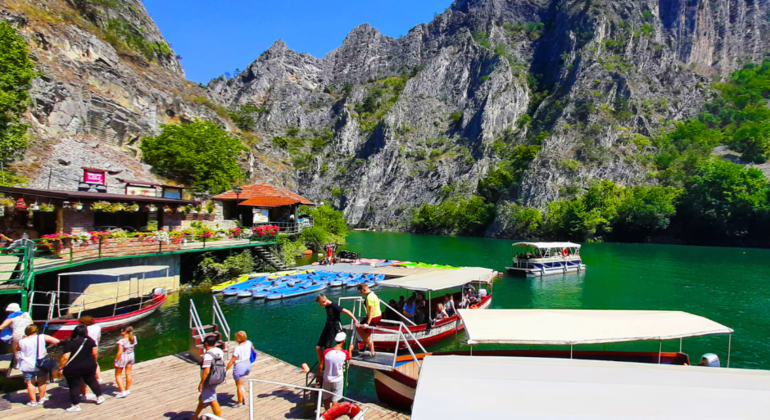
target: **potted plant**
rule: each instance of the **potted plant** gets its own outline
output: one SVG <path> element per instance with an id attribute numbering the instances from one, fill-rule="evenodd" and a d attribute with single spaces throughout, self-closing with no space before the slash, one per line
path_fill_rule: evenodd
<path id="1" fill-rule="evenodd" d="M 186 214 L 188 214 L 192 211 L 192 207 L 190 205 L 186 205 L 182 207 L 182 211 Z"/>
<path id="2" fill-rule="evenodd" d="M 177 213 L 185 213 L 185 214 L 189 212 L 189 206 L 179 206 L 176 210 Z"/>
<path id="3" fill-rule="evenodd" d="M 12 198 L 8 197 L 0 197 L 0 207 L 12 207 L 15 205 L 15 201 Z"/>
<path id="4" fill-rule="evenodd" d="M 122 203 L 113 203 L 110 207 L 110 212 L 114 213 L 127 210 L 126 209 L 126 205 Z"/>
<path id="5" fill-rule="evenodd" d="M 83 203 L 81 202 L 76 202 L 71 206 L 77 211 L 82 211 L 84 207 Z"/>
<path id="6" fill-rule="evenodd" d="M 129 205 L 124 205 L 124 207 L 125 211 L 134 212 L 138 212 L 140 208 L 138 204 L 133 204 Z"/>
<path id="7" fill-rule="evenodd" d="M 27 206 L 23 198 L 19 198 L 17 201 L 15 206 L 17 210 L 22 210 L 22 211 L 27 209 Z"/>
<path id="8" fill-rule="evenodd" d="M 212 204 L 208 204 L 206 207 L 207 212 L 210 214 L 214 214 L 215 210 L 215 206 Z"/>
<path id="9" fill-rule="evenodd" d="M 194 207 L 188 206 L 189 209 L 190 207 L 189 213 L 195 214 L 199 213 L 201 208 L 200 206 L 196 206 Z"/>
<path id="10" fill-rule="evenodd" d="M 110 203 L 103 201 L 99 201 L 91 204 L 90 209 L 93 211 L 97 212 L 101 211 L 102 212 L 112 212 L 112 206 Z"/>
<path id="11" fill-rule="evenodd" d="M 36 211 L 40 209 L 39 203 L 35 202 L 29 208 L 30 211 Z"/>
<path id="12" fill-rule="evenodd" d="M 55 210 L 55 206 L 51 204 L 44 204 L 40 205 L 40 210 L 44 212 L 54 212 Z"/>
<path id="13" fill-rule="evenodd" d="M 157 207 L 155 205 L 151 204 L 147 206 L 147 208 L 150 213 L 154 213 L 157 212 Z"/>

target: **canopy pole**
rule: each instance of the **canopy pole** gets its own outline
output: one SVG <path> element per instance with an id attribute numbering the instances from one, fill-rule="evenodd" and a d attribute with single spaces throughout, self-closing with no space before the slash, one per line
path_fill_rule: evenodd
<path id="1" fill-rule="evenodd" d="M 661 364 L 662 352 L 662 341 L 659 341 L 659 351 L 658 364 Z"/>
<path id="2" fill-rule="evenodd" d="M 682 353 L 683 345 L 682 347 L 683 340 L 684 339 L 680 337 L 680 343 L 679 352 Z"/>
<path id="3" fill-rule="evenodd" d="M 573 359 L 573 346 L 571 343 L 570 348 L 570 359 Z"/>
<path id="4" fill-rule="evenodd" d="M 731 347 L 731 342 L 732 334 L 729 335 L 728 344 L 728 351 L 727 366 L 725 367 L 729 368 L 730 366 Z"/>
<path id="5" fill-rule="evenodd" d="M 472 354 L 473 348 L 473 347 L 472 345 L 470 348 L 470 356 L 474 355 Z"/>
<path id="6" fill-rule="evenodd" d="M 429 300 L 428 298 L 429 304 L 429 311 L 427 315 L 428 320 L 427 318 L 428 323 L 430 323 L 432 319 L 432 310 L 431 306 L 432 294 L 430 290 L 428 291 L 429 295 Z"/>

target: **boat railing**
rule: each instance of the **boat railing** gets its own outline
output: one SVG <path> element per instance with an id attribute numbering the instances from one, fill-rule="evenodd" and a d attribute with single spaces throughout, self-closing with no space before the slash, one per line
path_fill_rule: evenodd
<path id="1" fill-rule="evenodd" d="M 220 328 L 221 333 L 223 336 L 222 342 L 223 340 L 226 344 L 225 352 L 227 357 L 229 357 L 229 346 L 231 334 L 229 325 L 222 311 L 217 299 L 214 296 L 212 307 L 213 310 L 212 323 Z"/>
<path id="2" fill-rule="evenodd" d="M 310 392 L 314 392 L 318 393 L 316 405 L 316 414 L 314 418 L 317 420 L 322 420 L 322 403 L 324 394 L 334 395 L 334 393 L 323 389 L 273 381 L 258 379 L 245 379 L 249 386 L 249 420 L 253 420 L 260 417 L 255 417 L 254 406 L 254 398 L 256 397 L 254 393 L 254 383 L 261 384 L 268 384 Z M 388 416 L 391 414 L 386 411 L 373 405 L 361 402 L 348 397 L 342 396 L 341 399 L 358 405 L 361 409 L 364 416 L 367 411 L 372 410 L 378 411 Z"/>
<path id="3" fill-rule="evenodd" d="M 124 310 L 135 308 L 139 309 L 145 304 L 144 295 L 138 293 L 130 292 L 124 295 L 118 295 L 114 297 L 109 297 L 82 292 L 55 291 L 45 292 L 46 296 L 51 295 L 56 295 L 50 298 L 48 303 L 34 303 L 35 293 L 41 293 L 32 291 L 29 295 L 29 310 L 31 311 L 36 307 L 48 307 L 48 319 L 77 313 L 78 319 L 84 311 L 104 306 L 113 305 L 112 317 Z M 129 303 L 124 305 L 120 305 L 121 302 L 128 302 L 134 298 L 140 298 L 140 302 Z M 67 302 L 63 302 L 62 295 L 69 295 Z M 71 296 L 75 296 L 74 300 Z"/>
<path id="4" fill-rule="evenodd" d="M 421 363 L 414 352 L 411 346 L 408 342 L 404 333 L 404 330 L 408 334 L 415 343 L 422 351 L 422 353 L 427 353 L 426 349 L 422 345 L 416 338 L 405 324 L 397 321 L 387 320 L 383 320 L 380 322 L 394 324 L 398 326 L 398 335 L 396 343 L 396 349 L 391 367 L 393 369 L 395 369 L 398 356 L 398 350 L 401 339 L 403 336 L 404 343 L 406 348 L 414 360 L 417 364 L 419 369 L 421 369 Z"/>
<path id="5" fill-rule="evenodd" d="M 388 304 L 380 300 L 380 304 L 384 305 L 385 307 L 390 309 L 396 314 L 411 325 L 415 326 L 418 325 L 404 315 L 399 311 L 395 309 Z"/>

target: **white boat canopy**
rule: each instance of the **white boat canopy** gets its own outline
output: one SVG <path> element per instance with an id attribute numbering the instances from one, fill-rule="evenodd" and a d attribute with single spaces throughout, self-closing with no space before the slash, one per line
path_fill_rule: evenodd
<path id="1" fill-rule="evenodd" d="M 85 271 L 60 273 L 59 276 L 88 275 L 107 276 L 116 277 L 139 274 L 143 274 L 165 270 L 169 269 L 169 266 L 161 265 L 145 265 L 141 266 L 133 266 Z"/>
<path id="2" fill-rule="evenodd" d="M 540 249 L 565 248 L 579 248 L 582 246 L 579 244 L 568 242 L 518 242 L 511 245 L 514 247 L 534 247 Z"/>
<path id="3" fill-rule="evenodd" d="M 493 343 L 498 344 L 541 345 L 570 345 L 608 343 L 654 340 L 658 341 L 716 334 L 733 334 L 732 329 L 703 317 L 679 311 L 621 310 L 550 310 L 528 309 L 491 309 L 482 311 L 476 310 L 458 310 L 463 320 L 470 345 Z"/>
<path id="4" fill-rule="evenodd" d="M 386 287 L 400 288 L 417 291 L 432 291 L 443 290 L 462 286 L 468 283 L 475 282 L 490 283 L 497 275 L 496 271 L 491 269 L 475 267 L 464 267 L 456 269 L 439 269 L 431 271 L 409 275 L 403 277 L 382 281 L 380 285 Z"/>
<path id="5" fill-rule="evenodd" d="M 765 370 L 732 369 L 583 360 L 478 356 L 428 356 L 423 361 L 412 411 L 412 420 L 447 420 L 477 418 L 551 420 L 582 419 L 653 419 L 657 420 L 690 419 L 766 419 L 770 410 L 770 372 Z"/>

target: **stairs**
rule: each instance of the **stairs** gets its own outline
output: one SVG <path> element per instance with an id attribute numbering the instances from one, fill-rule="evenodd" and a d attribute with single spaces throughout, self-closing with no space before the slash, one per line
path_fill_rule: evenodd
<path id="1" fill-rule="evenodd" d="M 258 256 L 267 263 L 274 268 L 279 271 L 284 271 L 289 269 L 276 255 L 271 252 L 267 247 L 260 246 L 255 248 L 254 249 Z"/>

